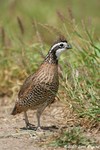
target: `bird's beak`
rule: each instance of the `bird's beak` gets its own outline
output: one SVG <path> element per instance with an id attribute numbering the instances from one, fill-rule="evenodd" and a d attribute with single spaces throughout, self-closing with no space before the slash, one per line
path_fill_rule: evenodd
<path id="1" fill-rule="evenodd" d="M 69 44 L 68 43 L 66 49 L 72 49 L 72 46 Z"/>

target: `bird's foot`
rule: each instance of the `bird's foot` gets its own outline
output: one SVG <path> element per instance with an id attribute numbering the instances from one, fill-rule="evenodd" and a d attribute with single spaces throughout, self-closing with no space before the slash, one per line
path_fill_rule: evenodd
<path id="1" fill-rule="evenodd" d="M 44 131 L 39 125 L 36 129 L 37 132 L 44 132 Z"/>
<path id="2" fill-rule="evenodd" d="M 26 129 L 34 129 L 35 127 L 36 126 L 28 122 L 26 125 Z"/>

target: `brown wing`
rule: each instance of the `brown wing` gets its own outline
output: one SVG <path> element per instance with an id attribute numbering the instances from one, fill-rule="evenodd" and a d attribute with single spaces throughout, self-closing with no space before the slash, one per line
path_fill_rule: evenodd
<path id="1" fill-rule="evenodd" d="M 20 91 L 19 91 L 18 96 L 19 100 L 21 98 L 27 97 L 26 96 L 29 92 L 32 86 L 33 88 L 34 86 L 34 82 L 35 74 L 30 75 L 27 79 L 26 79 L 21 87 Z"/>
<path id="2" fill-rule="evenodd" d="M 14 115 L 18 114 L 16 113 L 21 113 L 22 111 L 26 111 L 28 106 L 27 103 L 27 98 L 30 93 L 30 90 L 33 90 L 35 86 L 35 74 L 30 75 L 27 79 L 26 79 L 21 87 L 21 88 L 18 94 L 18 99 L 16 101 L 15 106 L 11 114 Z M 25 102 L 26 100 L 26 104 L 25 106 Z"/>
<path id="3" fill-rule="evenodd" d="M 42 64 L 39 69 L 35 72 L 35 74 L 30 75 L 25 81 L 22 86 L 19 92 L 17 101 L 16 102 L 15 107 L 12 112 L 13 116 L 14 115 L 23 111 L 25 111 L 30 108 L 33 109 L 37 108 L 39 106 L 45 102 L 47 102 L 49 104 L 53 101 L 55 97 L 58 90 L 59 81 L 58 78 L 57 67 L 53 65 L 54 66 L 52 66 L 48 64 Z"/>

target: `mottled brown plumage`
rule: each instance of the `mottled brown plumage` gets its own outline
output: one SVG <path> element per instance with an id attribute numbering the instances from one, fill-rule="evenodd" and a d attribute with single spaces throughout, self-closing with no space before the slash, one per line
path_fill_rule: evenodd
<path id="1" fill-rule="evenodd" d="M 16 115 L 18 113 L 24 112 L 25 117 L 25 121 L 27 128 L 29 125 L 29 123 L 28 118 L 26 113 L 28 109 L 33 109 L 31 110 L 37 109 L 37 113 L 38 127 L 40 127 L 40 117 L 44 109 L 49 105 L 55 100 L 56 92 L 57 94 L 59 84 L 58 67 L 58 57 L 60 53 L 66 49 L 72 48 L 71 47 L 67 42 L 66 40 L 61 40 L 61 39 L 55 43 L 51 48 L 48 53 L 44 61 L 35 73 L 31 75 L 26 79 L 19 92 L 17 100 L 14 108 L 12 112 L 12 115 Z"/>

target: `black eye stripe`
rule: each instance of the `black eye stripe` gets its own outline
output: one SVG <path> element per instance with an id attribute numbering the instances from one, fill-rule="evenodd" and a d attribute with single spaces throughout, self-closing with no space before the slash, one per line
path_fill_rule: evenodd
<path id="1" fill-rule="evenodd" d="M 60 44 L 59 46 L 60 48 L 65 46 L 63 45 L 65 44 Z"/>

